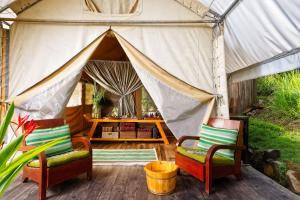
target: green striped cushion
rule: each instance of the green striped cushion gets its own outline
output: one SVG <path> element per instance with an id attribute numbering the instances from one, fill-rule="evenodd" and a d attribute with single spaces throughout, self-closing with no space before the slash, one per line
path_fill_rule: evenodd
<path id="1" fill-rule="evenodd" d="M 201 149 L 203 149 L 207 151 L 212 145 L 216 144 L 227 145 L 236 144 L 238 134 L 238 130 L 236 130 L 226 129 L 213 127 L 203 124 L 201 129 L 200 138 L 198 145 Z M 216 152 L 216 154 L 233 160 L 234 158 L 234 150 L 225 149 L 221 149 Z"/>
<path id="2" fill-rule="evenodd" d="M 56 145 L 51 147 L 45 151 L 46 156 L 51 156 L 61 154 L 72 151 L 73 150 L 70 136 L 70 132 L 69 125 L 64 125 L 57 127 L 53 128 L 41 129 L 37 129 L 30 134 L 26 137 L 26 145 L 33 146 L 39 146 L 43 144 L 59 138 L 62 137 L 67 137 L 64 141 Z"/>

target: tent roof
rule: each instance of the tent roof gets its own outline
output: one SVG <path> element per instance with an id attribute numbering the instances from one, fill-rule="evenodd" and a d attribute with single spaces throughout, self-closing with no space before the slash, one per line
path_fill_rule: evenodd
<path id="1" fill-rule="evenodd" d="M 269 1 L 253 0 L 168 0 L 178 3 L 197 14 L 194 16 L 186 12 L 188 16 L 184 19 L 200 20 L 206 12 L 206 19 L 214 19 L 213 23 L 225 19 L 224 24 L 225 29 L 224 33 L 226 60 L 226 73 L 237 73 L 234 77 L 245 77 L 239 80 L 253 78 L 260 76 L 286 71 L 300 67 L 298 63 L 300 63 L 300 29 L 299 25 L 300 19 L 298 12 L 300 8 L 300 1 L 296 0 L 286 1 L 269 0 Z M 22 12 L 42 0 L 3 0 L 0 4 L 2 11 L 8 8 L 12 9 L 17 14 Z M 164 15 L 160 15 L 153 18 L 157 19 L 164 18 L 165 20 L 174 19 L 171 17 L 169 18 Z M 253 73 L 249 73 L 245 69 L 249 69 Z M 270 65 L 270 62 L 274 64 L 275 68 Z M 282 67 L 287 64 L 289 67 Z M 54 18 L 61 17 L 56 15 Z M 162 4 L 167 1 L 161 1 Z M 285 58 L 289 56 L 288 60 Z"/>
<path id="2" fill-rule="evenodd" d="M 235 0 L 174 0 L 198 14 L 201 15 L 203 11 L 209 9 L 211 13 L 212 14 L 216 16 L 216 17 L 222 15 L 226 10 Z M 8 8 L 11 8 L 15 13 L 19 13 L 27 9 L 31 6 L 37 3 L 42 0 L 4 0 L 0 2 L 0 11 L 2 11 Z"/>
<path id="3" fill-rule="evenodd" d="M 215 14 L 222 15 L 230 6 L 236 0 L 174 0 L 189 8 L 193 11 L 196 12 L 203 7 L 209 8 L 212 12 L 213 13 L 217 13 Z M 17 13 L 21 12 L 24 10 L 28 8 L 32 5 L 42 0 L 2 0 L 1 2 L 0 0 L 0 5 L 1 9 L 10 7 Z"/>

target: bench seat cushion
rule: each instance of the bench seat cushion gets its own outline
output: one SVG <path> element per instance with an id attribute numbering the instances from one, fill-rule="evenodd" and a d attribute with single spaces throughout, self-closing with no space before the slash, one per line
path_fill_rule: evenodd
<path id="1" fill-rule="evenodd" d="M 205 162 L 206 154 L 207 152 L 198 148 L 187 148 L 180 146 L 178 147 L 177 148 L 177 152 L 178 152 L 183 155 L 195 160 L 199 161 L 199 162 L 204 164 Z M 213 158 L 213 165 L 217 166 L 230 165 L 234 165 L 234 161 L 225 157 L 220 156 L 215 154 Z"/>
<path id="2" fill-rule="evenodd" d="M 73 161 L 81 159 L 86 158 L 90 155 L 89 151 L 81 150 L 75 150 L 73 151 L 58 155 L 47 157 L 47 167 L 54 167 L 66 164 Z M 40 165 L 38 158 L 28 163 L 28 166 L 38 168 Z"/>

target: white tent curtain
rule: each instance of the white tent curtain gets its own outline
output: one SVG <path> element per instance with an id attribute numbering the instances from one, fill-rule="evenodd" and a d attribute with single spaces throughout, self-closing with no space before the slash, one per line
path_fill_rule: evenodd
<path id="1" fill-rule="evenodd" d="M 133 95 L 133 92 L 143 86 L 138 76 L 132 66 L 130 62 L 126 61 L 110 61 L 96 60 L 92 60 L 87 63 L 84 70 L 89 76 L 101 86 L 108 91 L 112 93 L 120 96 L 118 107 L 118 116 L 129 116 L 133 117 L 136 116 L 135 107 L 135 103 Z"/>
<path id="2" fill-rule="evenodd" d="M 59 69 L 73 57 L 82 51 L 86 47 L 107 30 L 108 26 L 92 26 L 70 25 L 65 26 L 57 24 L 22 23 L 22 22 L 12 24 L 10 39 L 10 50 L 9 57 L 10 55 L 9 84 L 9 97 L 14 97 L 18 95 L 47 77 Z"/>
<path id="3" fill-rule="evenodd" d="M 29 114 L 32 118 L 37 119 L 42 119 L 55 118 L 62 117 L 62 113 L 80 78 L 82 69 L 92 54 L 103 39 L 105 34 L 103 34 L 85 48 L 78 54 L 73 57 L 73 58 L 57 71 L 31 88 L 19 95 L 14 99 L 15 104 L 18 113 L 25 114 Z"/>
<path id="4" fill-rule="evenodd" d="M 214 96 L 190 85 L 182 81 L 163 70 L 145 55 L 140 52 L 131 44 L 115 32 L 117 38 L 130 60 L 140 79 L 154 101 L 157 107 L 161 113 L 166 123 L 176 138 L 186 134 L 193 135 L 198 135 L 200 132 L 201 124 L 207 122 L 213 108 Z"/>
<path id="5" fill-rule="evenodd" d="M 185 82 L 190 85 L 212 94 L 216 93 L 215 92 L 213 81 L 212 60 L 212 29 L 205 27 L 184 27 L 180 28 L 176 27 L 167 27 L 143 26 L 141 27 L 111 27 L 115 32 L 127 41 L 139 51 L 150 59 L 162 69 L 173 76 Z"/>

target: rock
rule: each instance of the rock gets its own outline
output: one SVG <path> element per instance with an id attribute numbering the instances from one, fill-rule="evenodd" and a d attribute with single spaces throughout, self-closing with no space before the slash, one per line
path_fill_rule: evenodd
<path id="1" fill-rule="evenodd" d="M 263 172 L 264 166 L 263 168 L 264 164 L 263 157 L 264 156 L 264 152 L 262 151 L 254 151 L 253 154 L 250 159 L 250 164 L 256 169 L 262 172 Z"/>
<path id="2" fill-rule="evenodd" d="M 272 160 L 276 160 L 280 158 L 280 150 L 270 149 L 265 151 L 264 150 L 263 160 L 266 161 L 271 159 Z"/>
<path id="3" fill-rule="evenodd" d="M 280 180 L 280 171 L 279 169 L 282 164 L 280 161 L 268 160 L 268 161 L 264 163 L 264 171 L 263 169 L 264 174 L 278 181 Z"/>
<path id="4" fill-rule="evenodd" d="M 290 189 L 297 194 L 300 194 L 300 172 L 295 171 L 291 170 L 288 170 L 286 174 L 287 175 L 287 179 Z"/>

